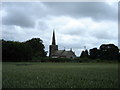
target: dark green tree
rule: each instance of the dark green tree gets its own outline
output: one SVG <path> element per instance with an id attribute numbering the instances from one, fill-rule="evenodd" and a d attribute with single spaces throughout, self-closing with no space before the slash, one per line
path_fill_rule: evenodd
<path id="1" fill-rule="evenodd" d="M 120 63 L 120 52 L 118 56 L 118 60 Z"/>
<path id="2" fill-rule="evenodd" d="M 87 48 L 84 52 L 83 50 L 80 56 L 82 58 L 88 58 L 89 57 Z"/>
<path id="3" fill-rule="evenodd" d="M 32 38 L 32 39 L 25 42 L 25 44 L 30 45 L 28 46 L 32 48 L 32 56 L 35 57 L 46 57 L 46 53 L 47 54 L 44 49 L 45 48 L 43 44 L 43 41 L 39 38 Z"/>
<path id="4" fill-rule="evenodd" d="M 119 51 L 118 47 L 113 44 L 102 44 L 100 47 L 100 57 L 101 59 L 114 60 L 118 60 L 119 52 Z"/>
<path id="5" fill-rule="evenodd" d="M 94 49 L 90 49 L 89 53 L 90 51 L 90 58 L 95 59 L 99 58 L 100 54 L 99 56 L 99 50 L 96 48 L 92 48 Z"/>
<path id="6" fill-rule="evenodd" d="M 31 59 L 31 57 L 30 57 L 32 52 L 31 48 L 23 43 L 14 41 L 8 41 L 2 40 L 2 60 L 5 61 L 22 61 L 26 60 L 26 61 Z"/>
<path id="7" fill-rule="evenodd" d="M 37 38 L 34 38 L 25 42 L 10 41 L 8 41 L 2 40 L 2 61 L 29 61 L 33 59 L 33 57 L 45 57 L 46 55 L 46 53 L 44 49 L 45 48 L 43 44 L 41 43 L 43 43 L 41 39 Z"/>
<path id="8" fill-rule="evenodd" d="M 83 50 L 80 56 L 82 59 L 84 57 L 84 53 L 85 53 Z"/>

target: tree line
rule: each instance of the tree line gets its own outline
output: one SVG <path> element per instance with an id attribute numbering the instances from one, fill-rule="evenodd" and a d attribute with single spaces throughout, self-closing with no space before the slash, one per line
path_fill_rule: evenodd
<path id="1" fill-rule="evenodd" d="M 43 41 L 39 38 L 31 38 L 33 39 L 24 42 L 10 41 L 6 41 L 2 39 L 2 61 L 28 61 L 32 60 L 36 58 L 42 57 L 46 57 L 47 52 L 45 52 L 44 48 L 45 48 L 43 44 Z"/>
<path id="2" fill-rule="evenodd" d="M 93 48 L 88 51 L 87 49 L 83 51 L 82 52 L 80 57 L 83 58 L 97 59 L 104 60 L 119 60 L 120 57 L 119 48 L 113 44 L 103 44 L 98 48 L 100 49 L 94 48 Z"/>
<path id="3" fill-rule="evenodd" d="M 82 52 L 80 56 L 81 57 L 78 57 L 73 60 L 74 59 L 59 58 L 55 59 L 53 58 L 47 57 L 47 52 L 45 51 L 45 47 L 42 40 L 39 38 L 33 38 L 24 42 L 12 41 L 7 41 L 2 39 L 1 41 L 2 43 L 2 61 L 4 62 L 15 61 L 13 62 L 19 61 L 17 62 L 22 61 L 31 61 L 48 62 L 78 62 L 85 61 L 86 58 L 87 61 L 99 59 L 102 60 L 119 60 L 120 57 L 119 48 L 113 44 L 103 44 L 98 48 L 100 49 L 94 48 L 93 48 L 88 51 L 87 49 L 83 51 Z"/>

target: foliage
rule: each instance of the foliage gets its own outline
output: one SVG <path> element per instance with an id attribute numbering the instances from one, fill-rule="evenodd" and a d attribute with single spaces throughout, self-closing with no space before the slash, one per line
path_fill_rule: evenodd
<path id="1" fill-rule="evenodd" d="M 102 44 L 99 49 L 96 48 L 90 49 L 90 58 L 94 59 L 98 59 L 105 60 L 103 59 L 108 60 L 118 60 L 119 58 L 117 57 L 120 57 L 119 52 L 119 51 L 118 47 L 113 44 Z"/>
<path id="2" fill-rule="evenodd" d="M 17 61 L 28 60 L 32 58 L 30 57 L 31 55 L 31 48 L 30 48 L 26 45 L 23 43 L 11 41 L 6 41 L 2 40 L 2 60 L 5 61 L 11 60 L 13 61 Z"/>
<path id="3" fill-rule="evenodd" d="M 42 45 L 43 41 L 39 38 L 32 38 L 32 39 L 25 42 L 28 46 L 29 45 L 32 49 L 32 53 L 33 55 L 32 56 L 38 57 L 36 56 L 40 57 L 39 56 L 45 57 L 46 56 L 46 52 L 44 51 L 44 47 L 45 48 L 43 44 Z"/>
<path id="4" fill-rule="evenodd" d="M 84 58 L 88 58 L 89 57 L 88 52 L 88 50 L 84 50 L 86 51 L 82 51 L 81 56 L 79 57 Z"/>
<path id="5" fill-rule="evenodd" d="M 95 59 L 99 58 L 99 50 L 96 48 L 92 48 L 94 49 L 90 49 L 90 58 Z"/>
<path id="6" fill-rule="evenodd" d="M 3 62 L 3 68 L 2 72 L 3 72 L 2 80 L 2 84 L 3 88 L 117 88 L 118 86 L 118 66 L 116 62 L 116 64 L 102 63 L 103 64 L 99 63 L 45 63 L 27 62 L 7 62 Z"/>
<path id="7" fill-rule="evenodd" d="M 8 41 L 2 40 L 2 61 L 28 61 L 32 60 L 33 57 L 44 57 L 46 56 L 46 52 L 44 50 L 44 45 L 42 44 L 42 40 L 38 38 L 34 38 L 25 42 L 10 41 Z"/>
<path id="8" fill-rule="evenodd" d="M 104 44 L 100 46 L 100 58 L 103 59 L 114 60 L 118 60 L 118 57 L 119 51 L 118 47 L 112 44 Z"/>

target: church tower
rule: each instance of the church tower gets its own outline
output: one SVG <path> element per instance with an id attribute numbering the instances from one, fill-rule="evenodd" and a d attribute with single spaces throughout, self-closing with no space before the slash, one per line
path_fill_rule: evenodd
<path id="1" fill-rule="evenodd" d="M 53 44 L 49 46 L 49 57 L 51 57 L 54 53 L 54 52 L 58 50 L 58 45 L 56 45 L 55 37 L 55 33 L 53 29 L 52 43 Z"/>

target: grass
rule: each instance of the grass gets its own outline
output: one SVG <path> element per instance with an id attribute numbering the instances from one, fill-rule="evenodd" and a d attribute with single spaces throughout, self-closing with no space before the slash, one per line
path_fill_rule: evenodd
<path id="1" fill-rule="evenodd" d="M 118 73 L 117 68 L 118 70 L 118 65 L 114 63 L 48 63 L 30 62 L 5 62 L 1 65 L 3 65 L 2 87 L 5 88 L 117 88 L 118 86 Z"/>
<path id="2" fill-rule="evenodd" d="M 0 60 L 0 89 L 2 89 L 2 62 Z"/>

